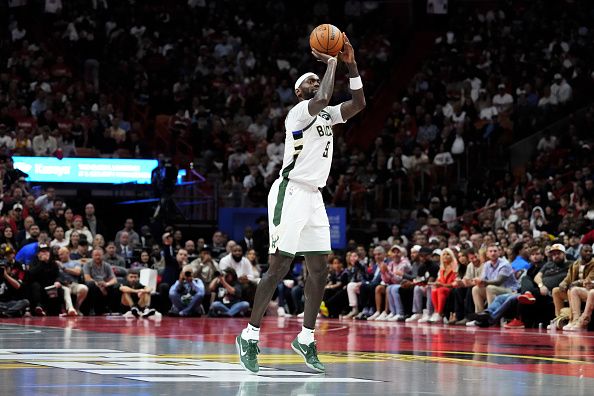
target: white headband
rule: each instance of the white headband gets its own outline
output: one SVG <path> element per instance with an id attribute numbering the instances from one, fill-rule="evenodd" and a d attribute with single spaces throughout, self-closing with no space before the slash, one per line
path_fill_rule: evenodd
<path id="1" fill-rule="evenodd" d="M 301 84 L 308 78 L 313 76 L 317 77 L 316 73 L 308 72 L 299 77 L 295 83 L 294 90 L 298 89 Z"/>

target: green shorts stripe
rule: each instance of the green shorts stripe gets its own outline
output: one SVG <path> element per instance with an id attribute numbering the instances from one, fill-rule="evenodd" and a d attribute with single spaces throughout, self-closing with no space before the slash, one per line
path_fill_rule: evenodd
<path id="1" fill-rule="evenodd" d="M 290 179 L 285 178 L 284 177 L 280 184 L 273 216 L 273 222 L 274 226 L 278 226 L 280 224 L 283 205 L 284 200 L 287 186 Z"/>
<path id="2" fill-rule="evenodd" d="M 325 255 L 330 254 L 333 252 L 330 250 L 326 251 L 310 251 L 298 252 L 294 255 L 297 256 L 304 256 L 321 255 Z"/>

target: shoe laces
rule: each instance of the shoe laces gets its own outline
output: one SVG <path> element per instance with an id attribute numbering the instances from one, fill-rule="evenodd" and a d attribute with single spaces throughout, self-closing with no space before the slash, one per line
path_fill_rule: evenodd
<path id="1" fill-rule="evenodd" d="M 308 358 L 312 358 L 316 361 L 320 361 L 319 360 L 317 356 L 317 345 L 315 341 L 309 345 L 306 355 Z"/>
<path id="2" fill-rule="evenodd" d="M 248 342 L 247 350 L 247 354 L 250 356 L 256 355 L 257 356 L 260 352 L 260 350 L 257 342 Z"/>

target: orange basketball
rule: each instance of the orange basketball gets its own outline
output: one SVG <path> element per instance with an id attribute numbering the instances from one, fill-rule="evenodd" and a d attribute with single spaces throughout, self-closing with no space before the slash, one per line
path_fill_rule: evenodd
<path id="1" fill-rule="evenodd" d="M 344 44 L 342 32 L 336 27 L 330 24 L 323 24 L 316 27 L 310 34 L 310 47 L 318 51 L 335 57 L 342 49 Z"/>

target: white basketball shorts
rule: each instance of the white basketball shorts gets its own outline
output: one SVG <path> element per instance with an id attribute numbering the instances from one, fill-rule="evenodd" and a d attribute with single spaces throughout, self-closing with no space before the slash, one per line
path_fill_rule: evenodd
<path id="1" fill-rule="evenodd" d="M 329 223 L 321 192 L 316 188 L 284 178 L 279 178 L 272 184 L 268 197 L 268 213 L 270 240 L 269 253 L 274 255 L 277 250 L 283 255 L 291 257 L 298 255 L 318 255 L 331 253 L 330 230 Z"/>

